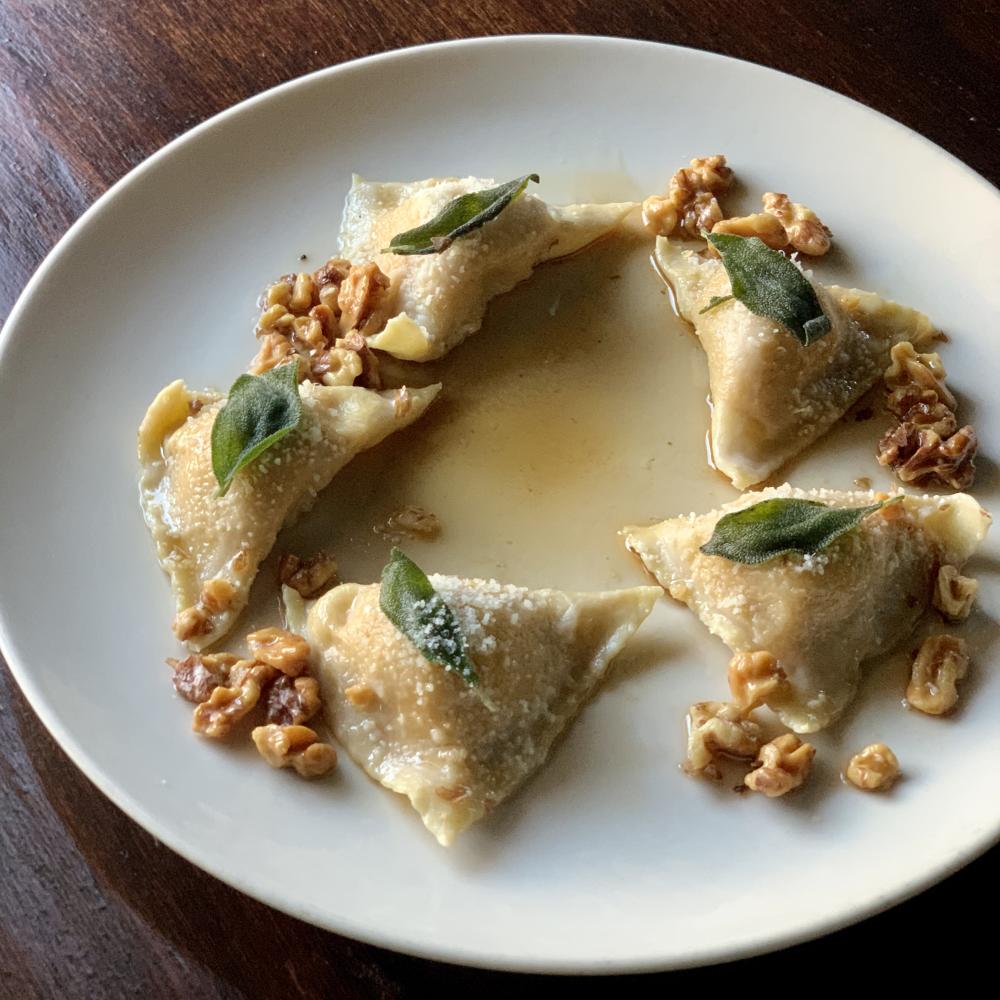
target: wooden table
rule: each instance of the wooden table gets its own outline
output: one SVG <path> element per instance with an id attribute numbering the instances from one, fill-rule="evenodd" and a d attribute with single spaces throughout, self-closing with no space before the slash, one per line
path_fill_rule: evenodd
<path id="1" fill-rule="evenodd" d="M 502 0 L 443 3 L 414 0 L 303 0 L 269 4 L 183 0 L 7 0 L 0 8 L 0 316 L 5 316 L 35 267 L 74 219 L 115 180 L 174 137 L 226 107 L 292 77 L 350 58 L 416 43 L 477 35 L 541 31 L 623 35 L 709 49 L 775 67 L 846 93 L 923 133 L 995 182 L 1000 178 L 1000 101 L 995 40 L 1000 36 L 1000 9 L 994 2 L 805 2 Z M 5 669 L 0 669 L 0 997 L 15 998 L 418 997 L 434 992 L 488 994 L 551 988 L 554 981 L 467 970 L 400 956 L 338 937 L 278 914 L 219 883 L 162 847 L 93 788 L 44 731 Z M 596 983 L 599 991 L 624 984 L 628 994 L 744 982 L 780 989 L 840 979 L 859 985 L 860 962 L 882 962 L 898 987 L 908 972 L 958 966 L 969 976 L 992 967 L 993 921 L 972 916 L 1000 877 L 1000 848 L 928 893 L 858 927 L 784 953 L 714 969 Z M 972 220 L 952 220 L 945 193 L 926 210 L 940 214 L 942 238 L 958 239 Z M 996 776 L 984 776 L 984 795 L 996 788 Z"/>

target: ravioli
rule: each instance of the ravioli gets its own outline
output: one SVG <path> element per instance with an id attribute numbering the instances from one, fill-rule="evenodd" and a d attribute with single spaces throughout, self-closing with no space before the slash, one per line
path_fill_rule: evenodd
<path id="1" fill-rule="evenodd" d="M 160 564 L 169 574 L 177 608 L 174 631 L 194 649 L 202 649 L 225 635 L 245 606 L 260 562 L 267 556 L 280 529 L 306 511 L 335 474 L 357 454 L 418 419 L 440 390 L 440 385 L 409 391 L 409 405 L 400 405 L 395 392 L 377 392 L 354 386 L 322 386 L 306 382 L 299 387 L 303 413 L 300 426 L 237 475 L 225 496 L 220 497 L 211 462 L 211 429 L 224 400 L 219 394 L 191 392 L 179 379 L 162 390 L 150 406 L 139 429 L 138 451 L 141 468 L 141 501 L 146 523 L 156 543 Z"/>
<path id="2" fill-rule="evenodd" d="M 530 590 L 489 581 L 433 575 L 429 579 L 457 618 L 481 683 L 473 689 L 462 678 L 425 659 L 379 609 L 380 585 L 342 584 L 308 606 L 290 587 L 284 590 L 289 625 L 307 637 L 313 649 L 327 713 L 339 741 L 355 761 L 377 782 L 407 797 L 441 845 L 450 845 L 456 836 L 513 793 L 544 762 L 556 738 L 567 728 L 616 656 L 653 607 L 660 588 L 646 587 L 599 593 L 566 593 L 554 590 Z"/>
<path id="3" fill-rule="evenodd" d="M 869 292 L 811 282 L 833 329 L 805 347 L 778 323 L 750 312 L 743 304 L 733 299 L 702 313 L 713 297 L 730 295 L 730 280 L 720 259 L 705 259 L 662 237 L 656 243 L 656 262 L 674 290 L 678 312 L 693 325 L 707 355 L 711 398 L 711 444 L 714 463 L 741 490 L 761 482 L 829 430 L 863 394 L 876 384 L 888 364 L 892 346 L 904 339 L 919 347 L 932 341 L 938 333 L 925 315 Z"/>
<path id="4" fill-rule="evenodd" d="M 906 638 L 931 604 L 939 565 L 948 564 L 960 569 L 985 537 L 991 517 L 967 494 L 938 497 L 908 495 L 867 518 L 816 555 L 789 554 L 752 566 L 699 552 L 722 515 L 776 496 L 817 500 L 834 507 L 856 507 L 874 503 L 874 493 L 795 489 L 786 485 L 744 495 L 710 513 L 672 518 L 649 527 L 625 528 L 625 543 L 673 597 L 689 606 L 713 634 L 719 636 L 733 652 L 769 651 L 789 677 L 779 696 L 767 700 L 785 724 L 801 734 L 822 729 L 838 717 L 855 694 L 862 662 L 890 650 Z"/>
<path id="5" fill-rule="evenodd" d="M 355 262 L 374 260 L 390 279 L 391 317 L 381 332 L 367 338 L 369 345 L 406 360 L 426 361 L 441 357 L 480 328 L 489 300 L 527 279 L 540 263 L 571 254 L 613 231 L 636 205 L 629 203 L 552 206 L 527 191 L 479 229 L 459 239 L 441 254 L 401 255 L 381 252 L 394 236 L 429 221 L 449 202 L 460 195 L 493 187 L 495 180 L 471 177 L 431 179 L 408 183 L 374 183 L 355 176 L 345 207 L 340 236 L 340 254 Z"/>

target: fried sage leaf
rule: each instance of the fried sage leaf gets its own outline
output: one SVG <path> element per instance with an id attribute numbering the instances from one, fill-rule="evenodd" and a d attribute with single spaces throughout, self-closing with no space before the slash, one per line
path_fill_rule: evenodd
<path id="1" fill-rule="evenodd" d="M 724 515 L 716 524 L 712 538 L 699 548 L 703 554 L 716 555 L 742 564 L 760 564 L 789 553 L 813 554 L 819 552 L 839 537 L 857 527 L 864 518 L 893 500 L 888 500 L 857 508 L 841 508 L 831 507 L 817 501 L 789 498 L 775 498 L 760 502 L 742 510 Z"/>
<path id="2" fill-rule="evenodd" d="M 769 249 L 758 237 L 743 237 L 732 234 L 705 234 L 708 240 L 720 254 L 731 283 L 733 296 L 754 313 L 782 323 L 805 347 L 832 329 L 830 320 L 823 311 L 813 287 L 794 263 L 782 253 Z M 710 303 L 708 308 L 721 303 L 717 300 Z"/>
<path id="3" fill-rule="evenodd" d="M 419 255 L 443 252 L 457 239 L 474 231 L 498 215 L 513 201 L 523 193 L 530 181 L 539 182 L 538 174 L 529 174 L 492 188 L 460 195 L 447 204 L 434 218 L 423 224 L 393 237 L 388 248 L 382 252 L 404 255 Z"/>
<path id="4" fill-rule="evenodd" d="M 236 474 L 297 427 L 301 418 L 302 409 L 298 388 L 298 359 L 257 376 L 242 374 L 231 387 L 227 401 L 217 414 L 212 428 L 211 441 L 213 471 L 220 487 L 219 496 L 226 495 Z"/>
<path id="5" fill-rule="evenodd" d="M 427 660 L 443 666 L 446 671 L 457 673 L 471 686 L 478 686 L 479 678 L 466 650 L 464 636 L 451 610 L 420 568 L 400 550 L 394 547 L 391 551 L 389 563 L 382 570 L 379 602 L 381 609 L 397 629 L 410 640 Z"/>

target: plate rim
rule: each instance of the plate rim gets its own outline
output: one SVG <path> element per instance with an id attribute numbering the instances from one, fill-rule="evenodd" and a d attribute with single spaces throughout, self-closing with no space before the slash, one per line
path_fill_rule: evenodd
<path id="1" fill-rule="evenodd" d="M 320 912 L 262 888 L 251 888 L 236 875 L 220 875 L 199 857 L 200 847 L 161 825 L 143 805 L 109 778 L 59 718 L 59 714 L 34 683 L 27 657 L 21 657 L 0 603 L 0 648 L 11 674 L 35 715 L 75 766 L 113 804 L 157 840 L 209 876 L 285 914 L 355 940 L 419 958 L 476 968 L 526 973 L 607 975 L 691 968 L 735 961 L 780 950 L 822 937 L 886 911 L 941 882 L 1000 843 L 1000 818 L 934 867 L 865 905 L 811 923 L 800 932 L 760 932 L 738 944 L 710 945 L 682 956 L 557 960 L 492 952 L 439 940 L 429 944 L 346 919 L 330 921 Z M 721 60 L 777 75 L 850 105 L 933 149 L 994 197 L 1000 197 L 997 186 L 949 151 L 897 120 L 855 99 L 824 86 L 764 64 L 693 47 L 610 35 L 545 33 L 482 36 L 406 46 L 326 66 L 270 87 L 222 110 L 180 134 L 127 171 L 79 216 L 46 254 L 15 301 L 0 332 L 0 370 L 18 332 L 21 316 L 50 269 L 65 256 L 107 203 L 174 152 L 254 106 L 304 86 L 316 79 L 365 69 L 381 61 L 403 60 L 441 49 L 519 45 L 585 47 L 597 43 L 675 51 L 712 61 Z"/>

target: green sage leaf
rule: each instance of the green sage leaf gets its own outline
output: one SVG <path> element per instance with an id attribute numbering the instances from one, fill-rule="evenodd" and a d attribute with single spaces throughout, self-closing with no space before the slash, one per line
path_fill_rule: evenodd
<path id="1" fill-rule="evenodd" d="M 492 188 L 461 195 L 449 202 L 434 218 L 419 226 L 396 235 L 382 252 L 403 255 L 419 255 L 443 252 L 457 239 L 474 231 L 495 217 L 524 191 L 530 181 L 539 182 L 538 174 L 529 174 Z"/>
<path id="2" fill-rule="evenodd" d="M 724 303 L 733 299 L 734 295 L 727 295 L 725 296 L 713 296 L 711 297 L 708 305 L 699 311 L 699 315 L 705 314 L 712 309 Z"/>
<path id="3" fill-rule="evenodd" d="M 479 678 L 466 650 L 464 637 L 452 611 L 436 591 L 424 572 L 400 550 L 394 547 L 391 551 L 389 563 L 382 570 L 379 602 L 381 609 L 397 629 L 410 640 L 427 660 L 443 666 L 446 671 L 457 673 L 471 686 L 478 686 Z"/>
<path id="4" fill-rule="evenodd" d="M 719 252 L 731 283 L 733 296 L 754 313 L 774 320 L 785 326 L 805 347 L 831 330 L 831 322 L 824 313 L 812 286 L 795 264 L 783 254 L 769 248 L 757 237 L 743 237 L 731 234 L 710 234 L 705 237 Z"/>
<path id="5" fill-rule="evenodd" d="M 226 495 L 236 474 L 289 433 L 300 423 L 302 409 L 298 388 L 298 359 L 290 363 L 284 364 L 259 376 L 244 374 L 237 379 L 231 388 L 226 402 L 216 415 L 211 434 L 212 467 L 220 488 L 219 496 Z"/>
<path id="6" fill-rule="evenodd" d="M 863 519 L 886 504 L 900 498 L 896 498 L 857 508 L 834 508 L 817 501 L 789 498 L 776 498 L 763 501 L 737 512 L 726 514 L 717 522 L 711 539 L 699 549 L 704 554 L 721 556 L 732 561 L 745 564 L 760 564 L 789 553 L 816 554 L 838 538 L 858 526 Z"/>

